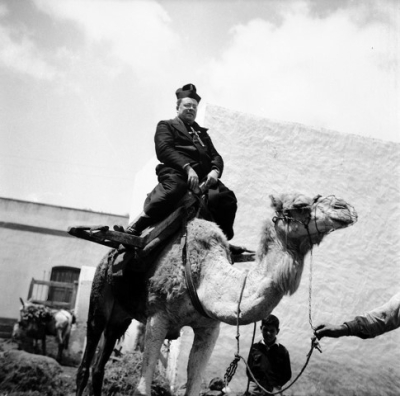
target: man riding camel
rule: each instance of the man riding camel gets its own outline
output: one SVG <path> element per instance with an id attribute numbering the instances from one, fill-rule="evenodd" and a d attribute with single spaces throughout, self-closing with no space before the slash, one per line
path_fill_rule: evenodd
<path id="1" fill-rule="evenodd" d="M 189 190 L 198 191 L 200 184 L 204 183 L 205 190 L 208 190 L 208 207 L 215 221 L 225 234 L 228 240 L 232 239 L 234 235 L 233 226 L 237 208 L 237 201 L 234 193 L 223 184 L 220 179 L 223 173 L 224 165 L 223 159 L 214 146 L 206 128 L 201 127 L 195 122 L 198 106 L 201 98 L 196 91 L 196 87 L 192 84 L 187 84 L 176 90 L 177 104 L 177 118 L 158 122 L 154 140 L 157 157 L 161 163 L 155 168 L 159 183 L 148 195 L 144 203 L 144 209 L 138 220 L 128 226 L 125 232 L 137 236 L 147 227 L 161 220 L 173 211 L 175 205 L 185 194 Z M 115 231 L 123 231 L 122 226 L 114 226 Z"/>

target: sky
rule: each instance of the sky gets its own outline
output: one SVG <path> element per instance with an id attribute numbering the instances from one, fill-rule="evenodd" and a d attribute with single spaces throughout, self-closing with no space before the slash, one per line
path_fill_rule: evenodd
<path id="1" fill-rule="evenodd" d="M 135 176 L 154 156 L 154 131 L 159 120 L 176 117 L 176 89 L 188 83 L 195 84 L 202 99 L 198 120 L 208 104 L 222 107 L 278 121 L 293 122 L 400 144 L 399 80 L 400 36 L 400 2 L 393 0 L 125 0 L 0 0 L 0 197 L 124 215 L 130 212 Z"/>

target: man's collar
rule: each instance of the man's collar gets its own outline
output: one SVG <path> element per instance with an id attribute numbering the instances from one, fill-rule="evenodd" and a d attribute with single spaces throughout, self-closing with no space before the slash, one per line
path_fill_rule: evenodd
<path id="1" fill-rule="evenodd" d="M 279 346 L 280 345 L 277 338 L 275 338 L 275 340 L 273 344 L 272 345 L 268 345 L 264 342 L 264 338 L 263 340 L 262 338 L 260 342 L 268 348 L 268 349 L 275 345 Z"/>
<path id="2" fill-rule="evenodd" d="M 186 126 L 183 120 L 178 116 L 173 120 L 173 122 L 174 126 L 179 130 L 183 132 L 187 132 Z M 200 126 L 194 121 L 191 126 L 197 131 L 200 132 L 206 132 L 208 129 Z"/>
<path id="3" fill-rule="evenodd" d="M 185 125 L 183 121 L 177 116 L 172 122 L 175 127 L 182 132 L 187 133 L 187 130 Z"/>

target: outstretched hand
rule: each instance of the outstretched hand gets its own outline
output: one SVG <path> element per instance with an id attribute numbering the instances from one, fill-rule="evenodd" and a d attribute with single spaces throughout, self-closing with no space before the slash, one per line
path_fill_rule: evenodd
<path id="1" fill-rule="evenodd" d="M 322 324 L 318 325 L 315 329 L 315 334 L 318 339 L 322 339 L 320 338 L 325 337 L 337 338 L 348 335 L 348 328 L 345 324 L 339 325 L 334 325 L 330 324 L 326 323 L 328 324 Z"/>

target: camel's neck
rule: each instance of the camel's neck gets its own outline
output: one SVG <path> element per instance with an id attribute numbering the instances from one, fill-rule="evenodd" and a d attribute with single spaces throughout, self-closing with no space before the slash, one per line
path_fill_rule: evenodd
<path id="1" fill-rule="evenodd" d="M 281 230 L 277 232 L 271 222 L 268 222 L 264 229 L 257 254 L 258 264 L 258 268 L 262 273 L 262 277 L 272 278 L 274 283 L 281 293 L 286 294 L 293 294 L 298 288 L 301 278 L 305 256 L 309 251 L 312 245 L 308 237 L 298 238 L 291 238 Z"/>
<path id="2" fill-rule="evenodd" d="M 282 240 L 282 236 L 276 233 L 274 228 L 271 224 L 265 228 L 257 254 L 257 262 L 249 272 L 245 273 L 231 266 L 223 266 L 214 280 L 209 277 L 205 293 L 210 293 L 205 300 L 206 309 L 220 320 L 232 324 L 236 324 L 237 310 L 240 295 L 245 281 L 242 299 L 240 303 L 240 323 L 245 324 L 260 320 L 269 314 L 276 306 L 285 294 L 292 294 L 298 289 L 302 273 L 305 253 L 307 249 L 300 251 L 304 243 Z"/>

